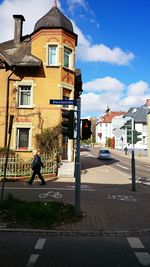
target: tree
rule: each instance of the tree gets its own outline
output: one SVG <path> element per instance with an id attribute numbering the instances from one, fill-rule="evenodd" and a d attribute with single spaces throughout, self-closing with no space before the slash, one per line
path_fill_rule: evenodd
<path id="1" fill-rule="evenodd" d="M 59 145 L 59 136 L 61 133 L 61 126 L 59 125 L 55 126 L 57 127 L 47 128 L 43 130 L 42 130 L 40 134 L 36 134 L 35 137 L 35 143 L 36 147 L 40 150 L 41 153 L 50 153 L 54 151 L 58 151 Z"/>

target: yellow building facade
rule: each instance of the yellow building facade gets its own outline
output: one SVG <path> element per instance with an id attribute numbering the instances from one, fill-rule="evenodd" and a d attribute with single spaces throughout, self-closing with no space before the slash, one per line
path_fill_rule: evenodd
<path id="1" fill-rule="evenodd" d="M 22 15 L 14 15 L 15 28 L 14 29 L 14 39 L 0 44 L 0 120 L 0 147 L 7 146 L 8 138 L 9 116 L 13 114 L 14 118 L 11 142 L 11 149 L 12 149 L 27 156 L 35 148 L 34 137 L 36 133 L 40 133 L 44 129 L 50 127 L 54 127 L 62 123 L 62 111 L 75 108 L 72 106 L 53 105 L 49 103 L 51 99 L 70 100 L 74 100 L 75 92 L 75 82 L 76 78 L 75 61 L 75 48 L 77 44 L 77 36 L 74 32 L 71 22 L 63 15 L 55 4 L 50 11 L 35 24 L 34 30 L 30 35 L 22 36 L 22 30 L 24 18 Z M 59 147 L 64 148 L 63 157 L 69 161 L 73 161 L 74 155 L 74 144 L 73 140 L 68 140 L 63 136 Z"/>

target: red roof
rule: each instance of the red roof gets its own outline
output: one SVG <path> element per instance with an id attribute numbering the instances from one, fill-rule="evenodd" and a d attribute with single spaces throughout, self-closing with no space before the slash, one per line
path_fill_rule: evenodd
<path id="1" fill-rule="evenodd" d="M 109 112 L 101 117 L 98 123 L 111 123 L 113 118 L 116 116 L 126 115 L 125 114 L 127 113 L 123 111 L 115 112 L 109 111 L 111 112 Z"/>

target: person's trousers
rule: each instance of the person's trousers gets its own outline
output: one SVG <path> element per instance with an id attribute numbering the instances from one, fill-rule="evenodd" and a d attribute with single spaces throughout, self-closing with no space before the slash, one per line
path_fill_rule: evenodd
<path id="1" fill-rule="evenodd" d="M 34 180 L 36 175 L 38 175 L 38 176 L 43 184 L 44 182 L 45 184 L 45 181 L 40 171 L 41 170 L 34 170 L 32 174 L 32 176 L 30 180 L 29 181 L 30 184 L 32 184 Z"/>

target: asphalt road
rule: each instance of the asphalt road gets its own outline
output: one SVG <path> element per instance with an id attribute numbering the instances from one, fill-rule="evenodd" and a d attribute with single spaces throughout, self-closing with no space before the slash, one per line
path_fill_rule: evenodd
<path id="1" fill-rule="evenodd" d="M 150 256 L 148 252 L 150 251 L 150 240 L 149 236 L 135 237 L 111 237 L 65 236 L 60 236 L 43 233 L 34 233 L 30 232 L 26 233 L 20 232 L 14 233 L 8 232 L 0 233 L 0 266 L 3 267 L 71 267 L 101 267 L 99 266 L 108 267 L 133 267 L 150 266 Z"/>
<path id="2" fill-rule="evenodd" d="M 122 156 L 121 154 L 116 154 L 112 149 L 112 158 L 114 158 L 110 161 L 103 160 L 99 160 L 99 164 L 101 165 L 105 164 L 106 165 L 110 165 L 111 167 L 124 173 L 131 177 L 131 156 L 129 157 Z M 137 181 L 145 182 L 148 181 L 149 183 L 150 179 L 150 163 L 136 160 L 135 161 L 136 177 Z M 97 157 L 99 149 L 97 148 L 91 148 L 90 151 L 95 157 L 96 160 L 97 158 Z"/>

